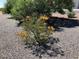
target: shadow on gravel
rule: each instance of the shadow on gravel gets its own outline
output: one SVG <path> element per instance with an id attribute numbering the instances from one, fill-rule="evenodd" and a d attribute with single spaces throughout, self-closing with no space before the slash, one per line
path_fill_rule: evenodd
<path id="1" fill-rule="evenodd" d="M 47 24 L 47 26 L 52 26 L 57 30 L 54 30 L 59 32 L 63 31 L 63 29 L 59 27 L 72 28 L 78 26 L 79 26 L 79 20 L 74 19 L 70 18 L 69 20 L 69 18 L 65 18 L 55 17 L 49 17 L 49 19 L 45 21 Z M 18 22 L 17 27 L 18 27 L 24 22 L 20 20 L 19 19 L 19 24 Z M 10 17 L 7 19 L 14 19 L 14 17 Z"/>
<path id="2" fill-rule="evenodd" d="M 50 17 L 47 21 L 46 19 L 47 26 L 52 26 L 57 29 L 55 30 L 58 31 L 62 31 L 62 29 L 60 27 L 72 28 L 78 26 L 79 26 L 79 20 L 66 18 L 53 17 Z"/>

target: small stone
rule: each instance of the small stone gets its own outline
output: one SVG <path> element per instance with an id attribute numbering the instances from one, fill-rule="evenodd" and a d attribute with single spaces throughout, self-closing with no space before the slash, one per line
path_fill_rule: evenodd
<path id="1" fill-rule="evenodd" d="M 47 54 L 50 56 L 54 56 L 54 57 L 58 55 L 53 51 L 49 50 L 48 49 Z"/>

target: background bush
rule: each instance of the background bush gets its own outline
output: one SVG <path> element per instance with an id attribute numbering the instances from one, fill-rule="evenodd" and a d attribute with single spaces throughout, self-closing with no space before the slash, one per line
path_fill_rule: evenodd
<path id="1" fill-rule="evenodd" d="M 7 13 L 11 13 L 14 17 L 18 19 L 23 19 L 27 17 L 25 16 L 39 15 L 43 14 L 48 15 L 50 15 L 52 11 L 53 12 L 58 12 L 64 14 L 65 13 L 63 9 L 69 9 L 67 10 L 72 11 L 72 9 L 74 5 L 72 1 L 73 0 L 7 0 L 7 2 L 5 6 L 6 11 Z"/>

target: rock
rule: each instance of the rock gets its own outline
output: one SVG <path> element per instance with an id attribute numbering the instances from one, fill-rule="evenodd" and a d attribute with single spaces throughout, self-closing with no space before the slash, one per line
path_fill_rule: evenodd
<path id="1" fill-rule="evenodd" d="M 54 56 L 54 57 L 58 55 L 53 51 L 49 50 L 48 49 L 47 54 L 50 56 Z"/>

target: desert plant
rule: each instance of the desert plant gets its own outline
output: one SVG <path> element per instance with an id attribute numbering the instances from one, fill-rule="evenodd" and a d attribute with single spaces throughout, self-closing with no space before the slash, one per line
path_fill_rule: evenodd
<path id="1" fill-rule="evenodd" d="M 33 16 L 28 18 L 22 23 L 22 27 L 23 27 L 25 31 L 20 33 L 20 36 L 24 38 L 24 42 L 25 42 L 27 48 L 31 48 L 33 52 L 31 52 L 37 56 L 42 57 L 42 54 L 46 54 L 50 56 L 57 56 L 59 54 L 63 55 L 64 53 L 65 52 L 61 52 L 62 50 L 57 47 L 56 50 L 58 48 L 58 50 L 54 51 L 55 49 L 54 50 L 52 46 L 54 43 L 58 43 L 59 41 L 59 39 L 57 38 L 53 38 L 53 36 L 50 36 L 52 31 L 54 30 L 49 27 L 47 29 L 46 26 L 45 21 L 42 21 L 48 18 L 45 16 L 37 17 Z M 27 34 L 28 31 L 28 36 Z M 50 51 L 52 52 L 49 52 Z M 57 51 L 58 51 L 58 52 L 57 53 Z M 54 53 L 54 54 L 53 55 L 53 53 Z M 60 51 L 59 51 L 59 50 L 60 50 Z"/>
<path id="2" fill-rule="evenodd" d="M 63 53 L 62 50 L 58 48 L 53 49 L 52 45 L 55 43 L 58 43 L 59 39 L 58 39 L 51 37 L 50 38 L 51 32 L 54 30 L 49 26 L 47 29 L 46 25 L 45 20 L 48 20 L 48 17 L 44 15 L 45 16 L 38 16 L 35 15 L 31 16 L 27 16 L 23 23 L 22 24 L 22 28 L 23 26 L 24 30 L 28 32 L 28 37 L 25 35 L 21 35 L 26 37 L 24 37 L 24 39 L 25 45 L 26 43 L 26 48 L 31 48 L 33 52 L 31 53 L 35 54 L 35 55 L 40 57 L 41 59 L 42 55 L 42 54 L 46 54 L 50 56 L 57 56 L 59 54 L 64 55 L 64 51 Z M 55 50 L 56 49 L 58 50 Z M 60 50 L 60 51 L 59 52 L 59 50 Z M 50 51 L 52 52 L 49 52 Z"/>

